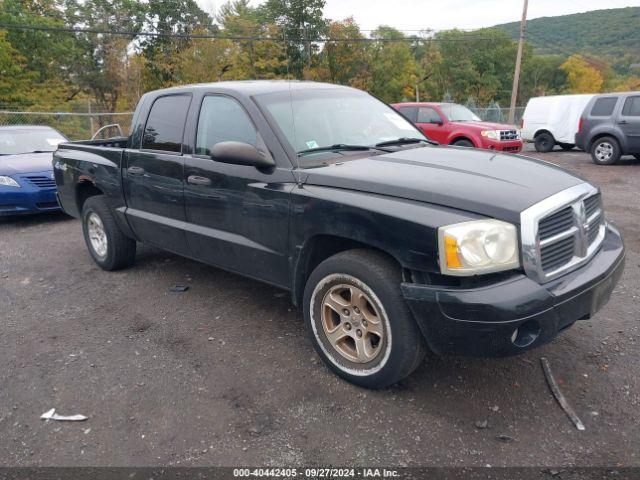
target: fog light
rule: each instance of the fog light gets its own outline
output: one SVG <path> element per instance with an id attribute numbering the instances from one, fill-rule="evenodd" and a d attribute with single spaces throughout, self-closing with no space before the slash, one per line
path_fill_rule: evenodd
<path id="1" fill-rule="evenodd" d="M 540 334 L 540 327 L 536 321 L 530 320 L 521 325 L 513 331 L 511 338 L 511 342 L 516 346 L 521 348 L 528 347 L 536 341 Z"/>

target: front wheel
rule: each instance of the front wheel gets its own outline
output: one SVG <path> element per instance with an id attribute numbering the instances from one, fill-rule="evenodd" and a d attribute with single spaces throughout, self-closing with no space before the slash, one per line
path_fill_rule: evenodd
<path id="1" fill-rule="evenodd" d="M 414 371 L 422 361 L 426 350 L 422 336 L 400 291 L 401 276 L 399 267 L 394 261 L 380 253 L 367 250 L 352 250 L 337 254 L 321 263 L 311 274 L 306 284 L 304 296 L 304 316 L 316 350 L 330 369 L 343 378 L 357 385 L 368 388 L 382 388 L 398 382 Z"/>
<path id="2" fill-rule="evenodd" d="M 621 149 L 616 139 L 612 137 L 603 137 L 596 140 L 591 147 L 591 154 L 593 162 L 599 165 L 611 165 L 617 162 L 621 156 Z"/>
<path id="3" fill-rule="evenodd" d="M 82 220 L 84 237 L 88 249 L 95 263 L 103 269 L 109 271 L 121 269 L 132 264 L 135 259 L 136 241 L 128 237 L 121 231 L 103 195 L 98 195 L 88 198 L 82 207 Z"/>
<path id="4" fill-rule="evenodd" d="M 474 145 L 470 140 L 466 139 L 461 139 L 452 143 L 453 146 L 464 147 L 468 148 L 472 148 L 475 146 Z"/>

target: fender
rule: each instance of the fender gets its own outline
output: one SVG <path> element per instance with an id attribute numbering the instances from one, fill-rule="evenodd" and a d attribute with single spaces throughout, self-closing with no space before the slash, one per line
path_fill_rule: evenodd
<path id="1" fill-rule="evenodd" d="M 344 239 L 345 247 L 356 245 L 377 249 L 391 256 L 405 269 L 429 272 L 439 272 L 437 240 L 437 228 L 444 225 L 472 220 L 483 217 L 472 213 L 405 199 L 337 188 L 312 185 L 304 185 L 292 191 L 292 208 L 290 238 L 291 252 L 290 263 L 292 283 L 292 296 L 298 299 L 308 275 L 307 266 L 315 240 L 319 237 L 333 237 L 337 239 Z"/>

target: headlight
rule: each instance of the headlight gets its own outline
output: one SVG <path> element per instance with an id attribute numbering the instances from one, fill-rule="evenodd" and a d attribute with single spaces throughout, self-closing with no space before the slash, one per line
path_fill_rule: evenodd
<path id="1" fill-rule="evenodd" d="M 12 178 L 8 176 L 0 176 L 0 186 L 7 186 L 20 188 L 20 186 L 17 182 L 17 181 Z"/>
<path id="2" fill-rule="evenodd" d="M 494 140 L 499 140 L 500 138 L 500 131 L 496 130 L 484 130 L 486 131 L 481 131 L 481 135 L 484 137 Z"/>
<path id="3" fill-rule="evenodd" d="M 470 221 L 438 228 L 439 252 L 441 271 L 444 274 L 459 276 L 467 276 L 494 272 L 516 268 L 520 265 L 519 259 L 517 230 L 514 225 L 499 220 L 490 219 L 486 220 Z"/>

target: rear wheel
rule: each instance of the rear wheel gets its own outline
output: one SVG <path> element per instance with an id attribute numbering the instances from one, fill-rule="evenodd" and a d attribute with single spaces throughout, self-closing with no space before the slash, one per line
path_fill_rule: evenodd
<path id="1" fill-rule="evenodd" d="M 574 149 L 575 145 L 573 144 L 565 143 L 561 143 L 559 144 L 563 151 L 570 151 Z"/>
<path id="2" fill-rule="evenodd" d="M 474 145 L 470 140 L 466 139 L 461 139 L 452 143 L 452 145 L 460 147 L 465 147 L 470 148 L 474 147 Z"/>
<path id="3" fill-rule="evenodd" d="M 128 237 L 121 231 L 103 195 L 98 195 L 88 198 L 82 207 L 82 219 L 84 238 L 89 251 L 96 264 L 105 270 L 118 270 L 130 265 L 135 261 L 136 241 Z"/>
<path id="4" fill-rule="evenodd" d="M 535 148 L 537 152 L 544 153 L 550 152 L 554 147 L 556 142 L 552 134 L 548 132 L 542 132 L 535 136 L 534 143 Z"/>
<path id="5" fill-rule="evenodd" d="M 593 162 L 599 165 L 610 165 L 615 163 L 621 158 L 621 150 L 617 140 L 612 137 L 603 137 L 596 140 L 591 147 L 591 154 Z"/>
<path id="6" fill-rule="evenodd" d="M 393 260 L 378 252 L 366 250 L 352 250 L 337 254 L 321 263 L 311 274 L 306 284 L 304 296 L 304 316 L 316 350 L 329 368 L 341 377 L 357 385 L 368 388 L 381 388 L 396 383 L 414 371 L 422 361 L 426 350 L 422 336 L 400 291 L 401 276 L 399 267 Z"/>

